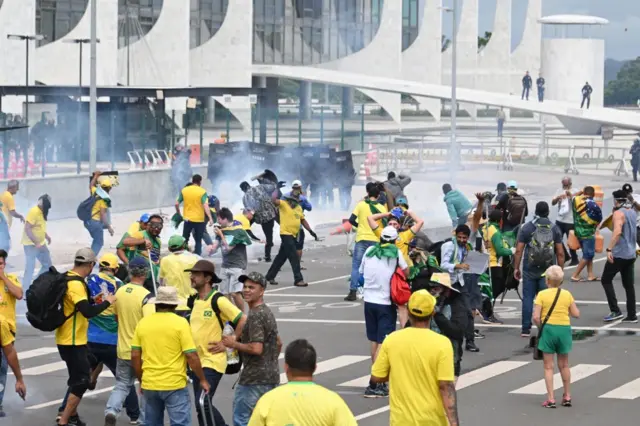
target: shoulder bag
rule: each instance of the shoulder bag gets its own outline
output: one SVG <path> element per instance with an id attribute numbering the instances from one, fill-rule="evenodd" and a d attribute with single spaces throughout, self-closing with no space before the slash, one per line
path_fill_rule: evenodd
<path id="1" fill-rule="evenodd" d="M 538 349 L 538 343 L 542 335 L 544 328 L 550 317 L 556 305 L 562 290 L 559 287 L 558 290 L 551 306 L 544 319 L 536 336 L 532 336 L 530 339 L 530 345 L 533 349 L 533 360 L 543 360 L 543 355 L 542 351 Z"/>

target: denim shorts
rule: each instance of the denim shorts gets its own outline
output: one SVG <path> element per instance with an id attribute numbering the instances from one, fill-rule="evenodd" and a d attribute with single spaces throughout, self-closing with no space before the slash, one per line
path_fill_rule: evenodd
<path id="1" fill-rule="evenodd" d="M 584 260 L 593 260 L 595 256 L 595 237 L 591 237 L 591 238 L 579 240 L 580 241 L 580 245 L 582 249 L 582 256 Z"/>
<path id="2" fill-rule="evenodd" d="M 369 341 L 381 344 L 386 336 L 394 331 L 396 327 L 397 313 L 394 305 L 384 305 L 366 302 L 365 301 L 364 307 L 366 334 Z"/>

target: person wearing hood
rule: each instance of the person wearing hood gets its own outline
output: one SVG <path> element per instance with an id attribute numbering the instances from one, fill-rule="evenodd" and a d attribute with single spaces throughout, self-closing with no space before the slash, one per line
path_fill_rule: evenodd
<path id="1" fill-rule="evenodd" d="M 453 227 L 467 223 L 468 217 L 473 207 L 471 203 L 460 191 L 452 189 L 451 185 L 447 183 L 442 186 L 442 188 L 444 195 L 444 201 L 447 207 L 448 212 L 452 222 Z"/>
<path id="2" fill-rule="evenodd" d="M 271 252 L 273 245 L 273 230 L 278 212 L 277 207 L 273 204 L 272 199 L 274 192 L 279 189 L 280 185 L 275 174 L 271 171 L 267 169 L 260 175 L 256 176 L 251 180 L 257 180 L 259 184 L 252 187 L 246 180 L 240 184 L 240 188 L 243 192 L 243 207 L 254 212 L 253 219 L 255 223 L 261 225 L 266 240 L 264 262 L 271 262 Z"/>
<path id="3" fill-rule="evenodd" d="M 634 181 L 637 182 L 637 175 L 640 168 L 640 132 L 635 140 L 630 150 L 631 159 L 631 163 L 633 174 Z"/>
<path id="4" fill-rule="evenodd" d="M 27 214 L 21 243 L 24 247 L 25 257 L 25 271 L 23 277 L 23 286 L 25 293 L 32 282 L 36 259 L 40 262 L 41 267 L 36 277 L 49 270 L 52 265 L 51 257 L 48 247 L 51 243 L 51 239 L 47 232 L 47 220 L 49 211 L 51 207 L 51 198 L 47 193 L 38 198 L 38 204 L 31 208 Z"/>
<path id="5" fill-rule="evenodd" d="M 401 174 L 396 176 L 396 172 L 390 171 L 386 182 L 384 182 L 385 189 L 390 192 L 394 200 L 402 197 L 402 198 L 406 199 L 406 195 L 404 194 L 404 190 L 411 182 L 413 178 Z"/>
<path id="6" fill-rule="evenodd" d="M 106 176 L 101 178 L 101 172 L 95 171 L 89 186 L 90 193 L 97 198 L 91 210 L 91 216 L 90 220 L 85 221 L 84 224 L 92 239 L 91 249 L 97 256 L 100 252 L 104 244 L 104 229 L 107 229 L 110 235 L 113 236 L 114 232 L 110 222 L 110 215 L 109 210 L 111 206 L 111 202 L 109 194 L 113 184 L 110 178 Z"/>

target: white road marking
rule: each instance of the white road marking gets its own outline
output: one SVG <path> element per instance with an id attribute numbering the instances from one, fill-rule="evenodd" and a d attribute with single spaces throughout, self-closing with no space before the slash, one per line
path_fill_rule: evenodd
<path id="1" fill-rule="evenodd" d="M 57 400 L 51 401 L 31 406 L 25 408 L 31 410 L 36 410 L 42 408 L 44 408 L 61 404 L 63 400 L 59 399 Z M 85 398 L 104 393 L 109 392 L 114 389 L 114 385 L 109 387 L 100 389 L 92 391 L 86 392 L 83 397 Z"/>
<path id="2" fill-rule="evenodd" d="M 358 421 L 386 412 L 390 410 L 390 406 L 388 404 L 387 406 L 364 413 L 355 417 L 356 420 Z"/>
<path id="3" fill-rule="evenodd" d="M 66 370 L 67 368 L 66 363 L 62 361 L 40 365 L 35 367 L 27 368 L 22 370 L 22 374 L 25 376 L 35 376 L 49 373 L 57 371 Z"/>
<path id="4" fill-rule="evenodd" d="M 599 398 L 614 399 L 634 400 L 640 397 L 640 378 L 639 378 L 619 387 L 603 395 L 599 396 Z"/>
<path id="5" fill-rule="evenodd" d="M 364 361 L 370 359 L 370 356 L 341 355 L 337 357 L 324 361 L 317 363 L 316 369 L 314 375 L 317 375 Z M 280 383 L 282 384 L 287 383 L 286 373 L 281 373 L 280 378 Z"/>
<path id="6" fill-rule="evenodd" d="M 320 284 L 324 283 L 338 280 L 347 278 L 351 275 L 342 275 L 344 276 L 340 276 L 317 281 L 308 283 L 309 286 Z M 266 294 L 270 294 L 275 292 L 279 292 L 285 290 L 291 289 L 293 288 L 297 288 L 296 286 L 292 285 L 291 286 L 287 286 L 276 288 L 271 289 L 265 291 Z"/>
<path id="7" fill-rule="evenodd" d="M 598 328 L 600 330 L 604 330 L 613 328 L 621 323 L 623 323 L 622 322 L 624 318 L 621 318 L 621 319 L 608 323 Z"/>
<path id="8" fill-rule="evenodd" d="M 606 256 L 601 258 L 595 259 L 594 258 L 593 263 L 601 262 L 607 260 L 607 258 Z M 567 270 L 571 270 L 576 269 L 578 265 L 573 265 L 575 266 L 569 266 L 564 268 L 565 272 Z"/>
<path id="9" fill-rule="evenodd" d="M 610 367 L 610 365 L 600 364 L 579 364 L 571 368 L 571 383 L 574 383 L 578 381 L 600 372 Z M 546 395 L 546 389 L 544 379 L 542 379 L 534 383 L 510 392 L 510 394 Z M 562 380 L 559 372 L 554 375 L 554 390 L 562 389 Z"/>
<path id="10" fill-rule="evenodd" d="M 35 349 L 18 352 L 18 357 L 20 361 L 40 356 L 42 356 L 54 353 L 58 353 L 57 347 L 42 347 Z"/>

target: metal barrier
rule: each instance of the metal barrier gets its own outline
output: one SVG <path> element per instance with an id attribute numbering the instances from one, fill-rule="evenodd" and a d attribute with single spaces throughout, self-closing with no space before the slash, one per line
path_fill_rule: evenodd
<path id="1" fill-rule="evenodd" d="M 625 162 L 626 150 L 622 152 L 622 157 L 619 161 L 615 169 L 614 170 L 614 175 L 619 176 L 623 173 L 627 179 L 630 175 L 630 173 L 627 162 L 626 160 Z"/>
<path id="2" fill-rule="evenodd" d="M 572 146 L 569 151 L 569 156 L 565 165 L 564 169 L 565 173 L 571 173 L 577 175 L 579 174 L 579 169 L 578 171 L 575 155 L 575 146 Z"/>

